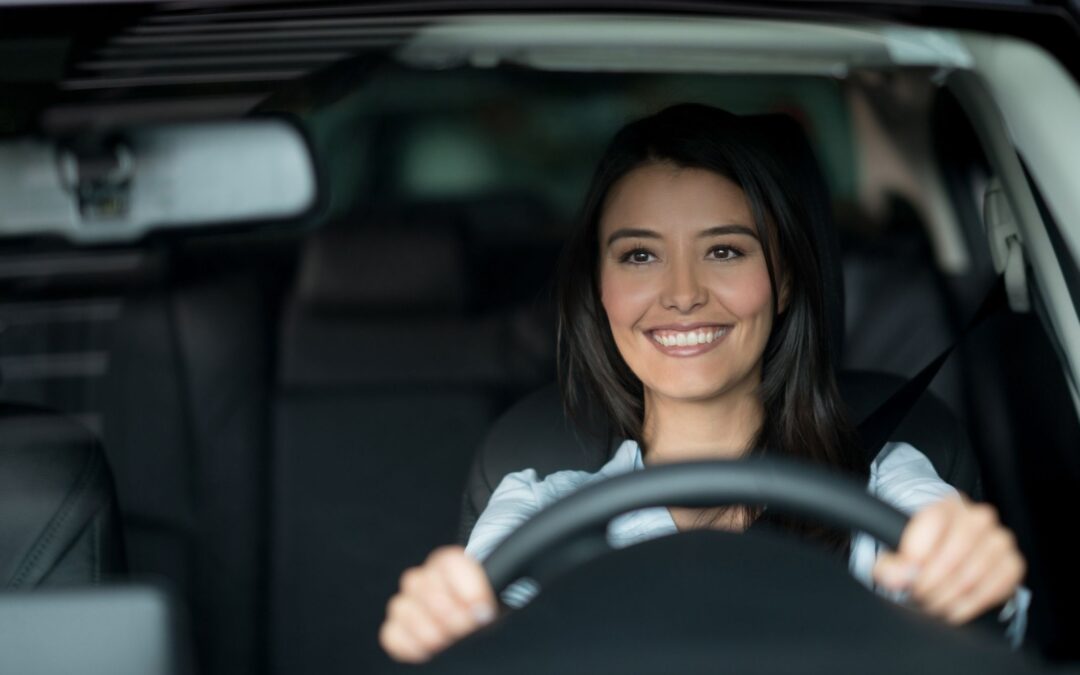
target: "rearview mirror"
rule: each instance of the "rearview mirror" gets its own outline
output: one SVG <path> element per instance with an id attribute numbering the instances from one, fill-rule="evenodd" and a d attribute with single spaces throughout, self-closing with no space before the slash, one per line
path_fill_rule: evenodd
<path id="1" fill-rule="evenodd" d="M 227 121 L 146 126 L 109 134 L 63 140 L 17 139 L 0 143 L 0 236 L 56 233 L 79 243 L 132 240 L 152 230 L 281 220 L 301 216 L 317 203 L 317 183 L 313 158 L 301 131 L 283 119 L 264 118 Z"/>

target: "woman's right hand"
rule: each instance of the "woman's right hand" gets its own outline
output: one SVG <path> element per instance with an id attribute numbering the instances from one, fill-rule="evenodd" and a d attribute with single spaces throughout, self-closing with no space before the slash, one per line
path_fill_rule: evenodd
<path id="1" fill-rule="evenodd" d="M 493 620 L 496 613 L 495 595 L 480 564 L 468 556 L 461 546 L 447 546 L 434 550 L 422 565 L 406 570 L 401 577 L 400 590 L 388 603 L 387 614 L 379 634 L 380 644 L 393 659 L 414 664 L 423 662 L 455 641 Z"/>

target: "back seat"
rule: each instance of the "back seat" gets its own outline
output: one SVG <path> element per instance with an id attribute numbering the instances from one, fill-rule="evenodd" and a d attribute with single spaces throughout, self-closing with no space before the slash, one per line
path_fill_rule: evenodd
<path id="1" fill-rule="evenodd" d="M 256 241 L 240 250 L 195 246 L 172 251 L 161 278 L 129 289 L 113 338 L 104 413 L 106 449 L 115 469 L 126 524 L 132 572 L 162 577 L 180 590 L 191 611 L 200 673 L 262 673 L 264 590 L 266 575 L 266 488 L 274 286 L 265 282 Z"/>
<path id="2" fill-rule="evenodd" d="M 470 313 L 470 271 L 461 237 L 451 228 L 339 228 L 320 231 L 307 242 L 294 288 L 283 309 L 276 392 L 273 460 L 270 603 L 271 673 L 357 673 L 384 659 L 377 645 L 377 629 L 403 569 L 420 562 L 434 547 L 455 541 L 458 512 L 470 461 L 492 421 L 516 398 L 552 376 L 552 364 L 550 344 L 549 328 L 528 309 Z"/>
<path id="3" fill-rule="evenodd" d="M 61 409 L 101 436 L 115 479 L 127 548 L 127 566 L 136 578 L 164 581 L 178 591 L 190 610 L 200 673 L 355 672 L 376 657 L 375 631 L 400 572 L 439 544 L 453 542 L 467 464 L 486 429 L 508 404 L 552 376 L 551 324 L 542 308 L 513 301 L 521 290 L 495 287 L 514 265 L 499 247 L 536 255 L 520 240 L 487 247 L 479 260 L 466 260 L 466 240 L 451 223 L 441 231 L 320 231 L 311 237 L 297 284 L 283 304 L 281 291 L 292 284 L 298 238 L 210 237 L 153 244 L 137 249 L 27 253 L 20 248 L 0 260 L 0 285 L 9 291 L 0 313 L 0 397 Z M 542 256 L 524 262 L 544 274 Z M 267 663 L 268 637 L 280 645 Z M 497 271 L 483 260 L 503 260 Z"/>
<path id="4" fill-rule="evenodd" d="M 200 673 L 262 673 L 262 585 L 265 581 L 265 465 L 273 291 L 259 267 L 261 255 L 252 242 L 243 243 L 243 256 L 223 245 L 194 241 L 147 246 L 139 249 L 52 250 L 28 253 L 24 245 L 0 256 L 0 283 L 7 295 L 0 307 L 0 399 L 59 409 L 101 438 L 114 479 L 126 547 L 126 564 L 133 578 L 168 583 L 187 603 L 194 626 Z"/>
<path id="5" fill-rule="evenodd" d="M 0 572 L 0 589 L 34 589 L 39 587 L 95 584 L 111 580 L 124 571 L 123 545 L 112 478 L 97 437 L 75 420 L 40 407 L 23 404 L 0 403 Z"/>

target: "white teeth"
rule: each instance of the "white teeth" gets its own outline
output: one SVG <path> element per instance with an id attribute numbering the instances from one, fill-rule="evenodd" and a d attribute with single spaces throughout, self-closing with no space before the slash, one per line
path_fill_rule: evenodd
<path id="1" fill-rule="evenodd" d="M 729 330 L 726 326 L 717 329 L 686 332 L 680 332 L 674 331 L 662 336 L 653 332 L 653 339 L 659 343 L 668 347 L 679 346 L 696 346 L 702 344 L 711 343 L 723 336 Z"/>

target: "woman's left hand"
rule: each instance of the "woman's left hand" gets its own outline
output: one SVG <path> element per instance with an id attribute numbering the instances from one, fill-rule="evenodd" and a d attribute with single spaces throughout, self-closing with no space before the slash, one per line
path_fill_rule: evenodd
<path id="1" fill-rule="evenodd" d="M 923 610 L 952 624 L 962 624 L 1007 601 L 1015 592 L 1026 572 L 1026 562 L 1017 547 L 1014 535 L 999 522 L 996 510 L 987 504 L 977 504 L 959 496 L 939 502 L 920 511 L 913 516 L 903 532 L 899 551 L 880 555 L 872 573 L 877 583 L 891 590 L 908 590 L 915 601 Z"/>

